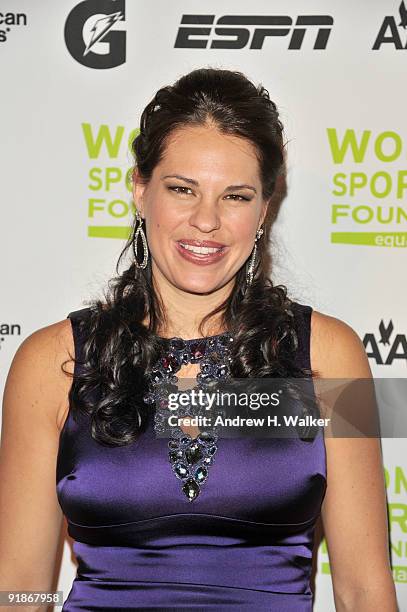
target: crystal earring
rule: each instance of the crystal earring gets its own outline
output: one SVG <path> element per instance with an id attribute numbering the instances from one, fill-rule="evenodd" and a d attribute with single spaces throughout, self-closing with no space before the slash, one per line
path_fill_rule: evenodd
<path id="1" fill-rule="evenodd" d="M 254 246 L 250 260 L 246 276 L 247 285 L 249 286 L 252 284 L 254 272 L 255 263 L 257 250 L 257 240 L 261 237 L 263 233 L 263 229 L 259 228 L 256 233 L 256 237 L 255 241 Z"/>
<path id="2" fill-rule="evenodd" d="M 148 256 L 149 251 L 145 234 L 142 227 L 143 221 L 139 211 L 137 209 L 136 214 L 136 223 L 133 237 L 132 242 L 133 250 L 135 258 L 135 264 L 137 268 L 144 268 L 147 266 Z M 143 259 L 142 264 L 138 263 L 138 248 L 137 244 L 139 235 L 141 236 L 143 247 Z M 140 224 L 137 226 L 137 222 Z"/>

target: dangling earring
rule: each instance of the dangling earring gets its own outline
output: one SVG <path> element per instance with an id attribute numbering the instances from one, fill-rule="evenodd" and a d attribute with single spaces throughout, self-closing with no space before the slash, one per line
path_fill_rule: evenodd
<path id="1" fill-rule="evenodd" d="M 253 250 L 252 253 L 248 267 L 248 269 L 246 275 L 247 286 L 250 286 L 252 284 L 255 264 L 256 255 L 257 251 L 257 240 L 261 237 L 263 233 L 263 229 L 259 228 L 256 233 L 256 237 Z"/>
<path id="2" fill-rule="evenodd" d="M 132 242 L 133 250 L 135 258 L 135 264 L 137 268 L 144 268 L 147 266 L 148 256 L 149 251 L 145 234 L 142 227 L 143 221 L 139 211 L 137 209 L 136 214 L 136 223 L 133 236 Z M 138 263 L 138 249 L 137 245 L 139 234 L 142 238 L 143 250 L 143 260 L 141 264 Z M 138 228 L 137 226 L 137 222 L 139 222 Z"/>

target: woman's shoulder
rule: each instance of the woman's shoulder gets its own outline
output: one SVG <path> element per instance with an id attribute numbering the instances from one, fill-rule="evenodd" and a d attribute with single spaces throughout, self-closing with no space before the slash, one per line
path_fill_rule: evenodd
<path id="1" fill-rule="evenodd" d="M 21 343 L 18 348 L 14 357 L 14 360 L 18 359 L 20 361 L 35 359 L 35 361 L 50 365 L 59 357 L 65 357 L 68 353 L 72 351 L 74 344 L 73 339 L 72 326 L 69 318 L 65 318 L 32 331 Z"/>
<path id="2" fill-rule="evenodd" d="M 72 360 L 75 355 L 74 338 L 71 321 L 67 318 L 60 320 L 37 329 L 32 332 L 22 341 L 13 357 L 6 380 L 5 390 L 6 404 L 13 407 L 14 412 L 18 410 L 24 410 L 26 417 L 31 417 L 32 428 L 53 425 L 57 426 L 54 433 L 58 433 L 58 424 L 62 414 L 66 412 L 68 401 L 68 395 L 72 380 L 74 365 Z"/>
<path id="3" fill-rule="evenodd" d="M 356 330 L 350 324 L 339 318 L 311 308 L 310 327 L 310 351 L 312 368 L 323 378 L 362 378 L 371 376 L 371 371 L 363 342 Z"/>

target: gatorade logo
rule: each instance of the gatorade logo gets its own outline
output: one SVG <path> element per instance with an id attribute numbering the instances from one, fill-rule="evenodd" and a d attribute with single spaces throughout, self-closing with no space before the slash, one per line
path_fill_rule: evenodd
<path id="1" fill-rule="evenodd" d="M 67 48 L 72 57 L 81 64 L 89 68 L 98 69 L 107 69 L 116 67 L 125 63 L 126 59 L 126 32 L 117 28 L 118 23 L 125 20 L 125 0 L 84 0 L 75 6 L 68 15 L 65 25 L 64 35 Z"/>

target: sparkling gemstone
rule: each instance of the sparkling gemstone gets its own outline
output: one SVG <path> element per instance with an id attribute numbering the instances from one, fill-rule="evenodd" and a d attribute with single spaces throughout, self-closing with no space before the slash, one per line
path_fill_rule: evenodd
<path id="1" fill-rule="evenodd" d="M 191 441 L 191 437 L 189 436 L 184 436 L 180 438 L 180 444 L 183 446 L 187 446 L 190 442 Z"/>
<path id="2" fill-rule="evenodd" d="M 206 457 L 203 459 L 203 463 L 206 465 L 210 465 L 214 462 L 213 461 L 212 457 Z"/>
<path id="3" fill-rule="evenodd" d="M 214 441 L 215 443 L 215 436 L 212 434 L 206 431 L 202 431 L 197 438 L 206 444 L 212 444 Z"/>
<path id="4" fill-rule="evenodd" d="M 197 463 L 202 457 L 202 450 L 200 445 L 196 442 L 192 444 L 186 449 L 185 454 L 188 463 L 191 464 Z"/>
<path id="5" fill-rule="evenodd" d="M 168 447 L 171 449 L 178 449 L 179 445 L 178 441 L 176 440 L 170 440 L 168 443 Z"/>
<path id="6" fill-rule="evenodd" d="M 194 474 L 194 478 L 195 478 L 197 482 L 201 483 L 205 481 L 207 477 L 208 473 L 208 472 L 206 468 L 207 467 L 201 466 L 197 468 Z"/>
<path id="7" fill-rule="evenodd" d="M 199 485 L 192 479 L 188 479 L 182 488 L 183 491 L 187 497 L 189 501 L 194 501 L 192 500 L 196 499 L 199 494 L 200 490 Z"/>
<path id="8" fill-rule="evenodd" d="M 205 351 L 205 342 L 195 342 L 197 343 L 192 343 L 190 347 L 191 355 L 191 361 L 193 362 L 196 360 L 202 359 L 204 357 Z"/>
<path id="9" fill-rule="evenodd" d="M 169 452 L 169 457 L 171 462 L 173 463 L 183 458 L 183 452 L 179 450 L 173 450 Z"/>
<path id="10" fill-rule="evenodd" d="M 170 345 L 171 350 L 181 351 L 185 349 L 186 346 L 185 341 L 180 338 L 175 338 L 171 340 Z"/>
<path id="11" fill-rule="evenodd" d="M 220 364 L 216 369 L 216 375 L 220 377 L 224 377 L 228 372 L 228 368 L 226 364 Z"/>
<path id="12" fill-rule="evenodd" d="M 179 367 L 180 363 L 180 360 L 174 355 L 170 353 L 170 354 L 165 355 L 162 359 L 162 363 L 163 367 L 172 372 L 176 371 Z"/>
<path id="13" fill-rule="evenodd" d="M 211 446 L 213 447 L 210 447 L 207 451 L 209 455 L 214 455 L 216 453 L 217 449 L 217 447 L 215 446 Z"/>
<path id="14" fill-rule="evenodd" d="M 184 464 L 180 463 L 176 463 L 174 466 L 174 471 L 177 476 L 181 479 L 183 479 L 187 477 L 189 472 L 188 471 L 188 467 Z"/>
<path id="15" fill-rule="evenodd" d="M 205 362 L 205 361 L 201 363 L 200 368 L 201 373 L 206 374 L 204 373 L 208 373 L 211 371 L 212 365 L 210 362 Z"/>

